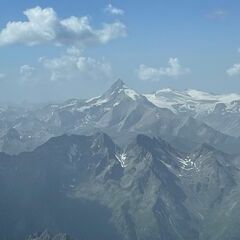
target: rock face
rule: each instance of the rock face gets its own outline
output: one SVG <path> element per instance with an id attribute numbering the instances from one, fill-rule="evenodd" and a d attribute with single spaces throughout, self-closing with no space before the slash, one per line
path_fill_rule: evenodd
<path id="1" fill-rule="evenodd" d="M 192 117 L 188 117 L 186 120 L 179 124 L 174 134 L 169 136 L 167 139 L 173 146 L 181 151 L 190 152 L 196 149 L 205 143 L 214 147 L 220 150 L 228 153 L 233 154 L 239 153 L 240 138 L 238 138 L 226 135 L 216 130 L 204 123 Z"/>
<path id="2" fill-rule="evenodd" d="M 48 229 L 52 233 L 64 232 L 76 239 L 84 239 L 89 240 L 106 239 L 143 240 L 147 239 L 158 240 L 183 240 L 237 239 L 240 233 L 237 224 L 240 220 L 238 199 L 240 195 L 239 182 L 239 157 L 226 154 L 206 144 L 201 145 L 198 149 L 186 154 L 177 150 L 160 138 L 148 137 L 144 135 L 139 135 L 125 148 L 118 147 L 109 136 L 103 133 L 98 133 L 90 136 L 66 135 L 53 138 L 32 152 L 12 156 L 0 153 L 0 187 L 1 191 L 0 206 L 0 239 L 18 240 L 23 239 L 35 232 L 44 232 L 38 235 L 33 235 L 27 239 L 68 239 L 67 235 L 52 235 L 43 230 Z"/>
<path id="3" fill-rule="evenodd" d="M 64 234 L 60 233 L 55 235 L 51 234 L 47 231 L 45 231 L 39 234 L 34 234 L 28 237 L 26 240 L 74 240 L 71 238 L 66 234 Z"/>

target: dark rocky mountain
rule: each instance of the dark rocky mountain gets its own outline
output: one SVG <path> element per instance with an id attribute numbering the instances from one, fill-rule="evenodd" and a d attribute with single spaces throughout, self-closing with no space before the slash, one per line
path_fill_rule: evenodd
<path id="1" fill-rule="evenodd" d="M 31 153 L 24 153 L 17 156 L 10 157 L 2 153 L 0 157 L 1 166 L 0 181 L 2 192 L 0 203 L 1 212 L 0 223 L 0 228 L 1 238 L 18 239 L 24 238 L 27 234 L 42 231 L 47 228 L 52 232 L 70 232 L 74 236 L 80 237 L 84 233 L 84 239 L 97 239 L 97 235 L 102 239 L 117 239 L 115 235 L 114 228 L 109 222 L 111 214 L 105 207 L 93 201 L 87 201 L 83 198 L 77 199 L 71 196 L 77 184 L 88 182 L 103 172 L 108 165 L 109 169 L 105 174 L 111 178 L 117 177 L 121 172 L 121 166 L 114 156 L 115 146 L 109 138 L 105 134 L 100 134 L 93 137 L 64 136 L 52 139 L 48 142 Z M 9 230 L 14 228 L 14 232 Z M 94 227 L 94 231 L 90 230 Z M 81 233 L 81 228 L 84 229 Z"/>
<path id="2" fill-rule="evenodd" d="M 90 136 L 66 135 L 53 138 L 32 152 L 11 156 L 4 153 L 0 153 L 0 187 L 1 191 L 0 206 L 0 238 L 11 240 L 25 239 L 29 235 L 35 232 L 42 232 L 46 229 L 53 233 L 64 232 L 77 239 L 111 239 L 142 240 L 146 239 L 159 240 L 176 240 L 237 239 L 240 233 L 236 225 L 239 220 L 239 164 L 238 157 L 224 153 L 206 144 L 187 154 L 180 152 L 160 138 L 151 138 L 144 135 L 139 135 L 125 148 L 118 147 L 109 136 L 103 133 L 98 133 Z M 55 238 L 45 233 L 48 239 Z"/>
<path id="3" fill-rule="evenodd" d="M 191 170 L 183 180 L 184 189 L 188 192 L 188 198 L 186 204 L 188 205 L 188 209 L 191 209 L 199 219 L 201 223 L 200 230 L 200 239 L 238 239 L 239 235 L 239 231 L 234 227 L 235 223 L 239 221 L 237 214 L 239 213 L 239 207 L 238 203 L 239 195 L 239 165 L 234 163 L 234 157 L 217 150 L 210 146 L 205 144 L 203 144 L 200 148 L 188 156 L 187 158 L 192 160 L 195 169 L 192 173 Z"/>

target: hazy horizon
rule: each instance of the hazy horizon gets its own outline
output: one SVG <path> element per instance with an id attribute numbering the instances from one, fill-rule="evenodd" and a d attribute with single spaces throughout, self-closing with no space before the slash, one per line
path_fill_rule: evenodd
<path id="1" fill-rule="evenodd" d="M 84 98 L 80 96 L 73 96 L 75 95 L 63 97 L 58 98 L 58 97 L 53 98 L 39 99 L 24 99 L 24 98 L 17 101 L 12 100 L 12 99 L 0 101 L 0 106 L 12 106 L 16 105 L 16 106 L 25 104 L 30 106 L 33 105 L 42 105 L 58 103 L 62 103 L 66 101 L 76 99 L 81 100 L 85 100 L 100 96 L 104 94 L 115 82 L 123 79 L 118 79 L 113 82 L 108 83 L 108 86 L 96 95 L 91 94 L 87 96 Z M 143 95 L 148 94 L 153 94 L 157 92 L 158 91 L 168 90 L 168 89 L 174 92 L 178 92 L 183 93 L 192 90 L 205 93 L 212 95 L 227 95 L 236 94 L 240 96 L 237 92 L 216 92 L 200 90 L 201 89 L 185 88 L 179 89 L 172 87 L 167 87 L 167 86 L 162 88 L 145 91 L 140 92 L 130 86 L 124 81 L 123 81 L 127 88 L 132 89 L 138 93 Z"/>

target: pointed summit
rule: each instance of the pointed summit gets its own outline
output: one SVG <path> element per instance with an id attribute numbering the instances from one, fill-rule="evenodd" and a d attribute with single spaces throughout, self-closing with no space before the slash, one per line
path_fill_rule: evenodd
<path id="1" fill-rule="evenodd" d="M 124 88 L 125 84 L 121 79 L 119 79 L 111 86 L 114 88 Z"/>
<path id="2" fill-rule="evenodd" d="M 127 87 L 124 82 L 120 79 L 118 79 L 105 93 L 103 96 L 105 98 L 106 98 L 110 99 L 115 98 L 121 95 L 123 97 L 127 97 L 133 99 L 131 100 L 136 100 L 140 98 L 141 98 L 140 94 L 139 94 L 133 90 Z"/>
<path id="3" fill-rule="evenodd" d="M 105 94 L 109 94 L 110 92 L 110 94 L 115 91 L 122 89 L 125 89 L 126 87 L 125 83 L 120 79 L 117 80 L 117 81 L 112 84 L 110 88 L 109 88 Z"/>

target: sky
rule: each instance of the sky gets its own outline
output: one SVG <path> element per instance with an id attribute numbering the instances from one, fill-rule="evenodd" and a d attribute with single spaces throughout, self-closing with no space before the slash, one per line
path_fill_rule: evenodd
<path id="1" fill-rule="evenodd" d="M 61 0 L 2 0 L 0 4 L 1 11 L 0 20 L 0 102 L 21 102 L 25 101 L 36 102 L 58 101 L 70 98 L 86 98 L 98 95 L 104 91 L 116 80 L 120 78 L 130 87 L 141 93 L 147 93 L 170 87 L 177 90 L 194 89 L 218 93 L 240 92 L 240 33 L 239 28 L 240 16 L 239 12 L 240 6 L 239 0 L 150 0 L 146 1 L 128 0 L 114 0 L 110 1 L 100 0 Z"/>

